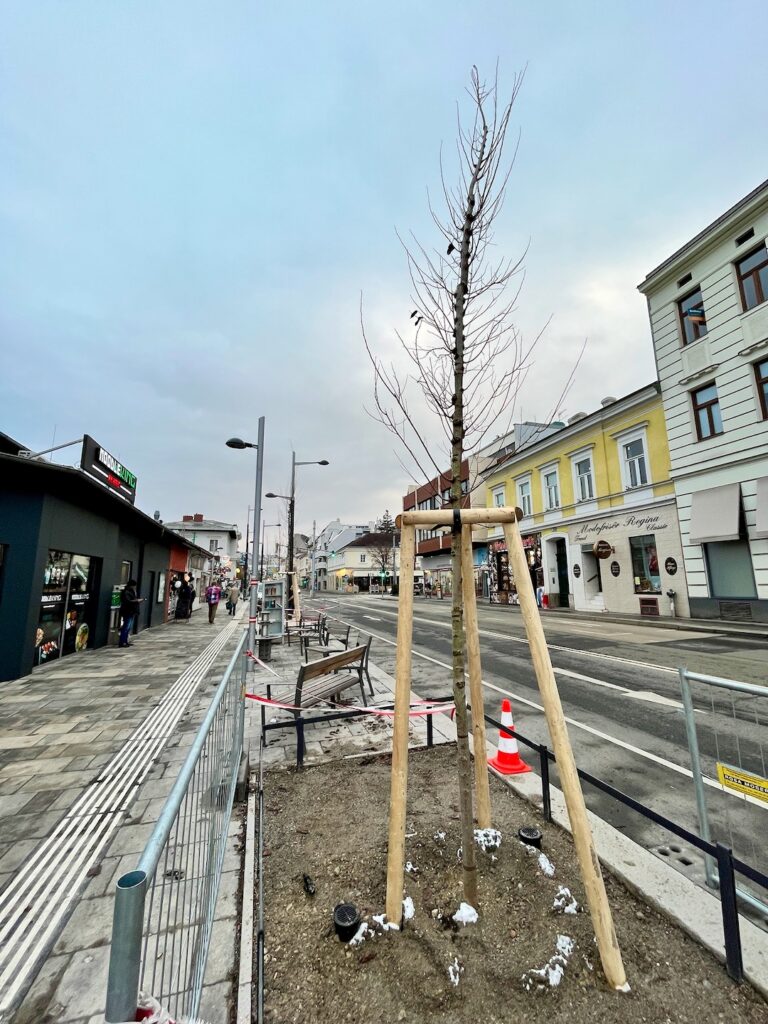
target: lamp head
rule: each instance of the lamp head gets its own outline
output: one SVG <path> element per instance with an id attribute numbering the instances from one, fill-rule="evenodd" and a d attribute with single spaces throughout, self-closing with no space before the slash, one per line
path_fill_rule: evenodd
<path id="1" fill-rule="evenodd" d="M 250 446 L 240 438 L 234 437 L 226 440 L 226 446 L 235 449 L 244 449 Z"/>
<path id="2" fill-rule="evenodd" d="M 321 466 L 325 466 L 329 465 L 329 461 L 327 460 L 321 460 L 317 463 Z"/>

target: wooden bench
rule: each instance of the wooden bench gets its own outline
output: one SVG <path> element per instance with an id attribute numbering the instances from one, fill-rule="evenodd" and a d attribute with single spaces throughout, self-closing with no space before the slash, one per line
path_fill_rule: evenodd
<path id="1" fill-rule="evenodd" d="M 305 725 L 363 713 L 359 711 L 343 711 L 307 718 L 302 713 L 341 693 L 352 686 L 359 686 L 363 702 L 367 706 L 364 683 L 364 676 L 370 644 L 370 638 L 367 644 L 333 654 L 300 666 L 297 678 L 293 703 L 296 709 L 292 711 L 297 735 L 297 766 L 302 766 L 305 746 L 304 735 Z M 261 711 L 263 740 L 266 746 L 266 733 L 269 729 L 284 728 L 291 723 L 282 722 L 266 723 L 265 718 L 266 706 L 262 705 Z M 271 699 L 271 684 L 267 684 L 267 697 Z"/>

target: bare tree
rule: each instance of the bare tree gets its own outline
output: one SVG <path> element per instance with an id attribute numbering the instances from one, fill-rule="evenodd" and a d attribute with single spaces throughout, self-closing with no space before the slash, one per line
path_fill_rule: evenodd
<path id="1" fill-rule="evenodd" d="M 467 121 L 458 115 L 456 183 L 449 186 L 441 155 L 442 215 L 429 200 L 430 213 L 446 249 L 428 249 L 414 238 L 410 244 L 403 241 L 413 287 L 412 338 L 396 332 L 408 370 L 402 373 L 373 354 L 366 335 L 361 305 L 362 336 L 374 369 L 375 416 L 398 437 L 424 480 L 442 476 L 440 447 L 450 452 L 450 506 L 461 508 L 461 467 L 463 459 L 480 447 L 490 430 L 506 417 L 511 424 L 517 397 L 530 367 L 530 356 L 540 335 L 525 344 L 512 319 L 522 282 L 522 258 L 509 258 L 494 252 L 494 225 L 501 211 L 517 145 L 509 156 L 505 147 L 513 106 L 521 88 L 524 72 L 515 75 L 509 100 L 500 102 L 497 76 L 487 85 L 473 66 L 468 91 L 471 113 Z M 469 903 L 478 906 L 472 798 L 472 781 L 465 688 L 460 545 L 460 534 L 453 533 L 451 551 L 453 580 L 452 615 L 452 678 L 456 712 L 458 772 L 462 836 L 464 895 Z M 442 443 L 435 445 L 424 426 L 424 404 L 438 425 Z M 412 404 L 414 389 L 419 398 Z"/>

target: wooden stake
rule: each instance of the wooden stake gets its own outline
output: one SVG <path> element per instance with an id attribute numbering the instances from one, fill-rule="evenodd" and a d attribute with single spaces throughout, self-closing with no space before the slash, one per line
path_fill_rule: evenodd
<path id="1" fill-rule="evenodd" d="M 524 551 L 517 523 L 505 523 L 503 529 L 535 671 L 543 701 L 546 718 L 554 750 L 589 908 L 605 975 L 615 989 L 627 989 L 626 977 L 598 859 L 589 825 L 584 799 L 566 726 L 564 715 Z"/>
<path id="2" fill-rule="evenodd" d="M 403 526 L 401 530 L 401 560 L 399 576 L 398 623 L 395 676 L 395 710 L 393 722 L 393 735 L 387 871 L 386 916 L 390 922 L 401 924 L 402 910 L 407 791 L 409 712 L 410 703 L 413 618 L 413 586 L 415 551 L 415 527 Z"/>
<path id="3" fill-rule="evenodd" d="M 482 829 L 491 828 L 491 810 L 488 773 L 481 664 L 472 549 L 471 526 L 463 526 L 461 536 L 462 580 L 465 647 L 469 674 L 475 774 L 477 825 Z"/>

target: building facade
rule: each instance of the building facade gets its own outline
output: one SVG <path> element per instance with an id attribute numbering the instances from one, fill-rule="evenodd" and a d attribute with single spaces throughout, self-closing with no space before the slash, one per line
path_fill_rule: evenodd
<path id="1" fill-rule="evenodd" d="M 692 617 L 768 621 L 768 249 L 768 182 L 763 183 L 649 274 L 639 288 L 647 300 L 657 368 L 660 379 L 670 447 L 671 473 L 677 498 Z"/>
<path id="2" fill-rule="evenodd" d="M 206 519 L 203 514 L 196 513 L 189 515 L 183 515 L 182 520 L 165 523 L 166 528 L 173 531 L 209 553 L 209 557 L 199 568 L 199 574 L 196 578 L 200 590 L 198 597 L 202 599 L 208 584 L 214 577 L 226 580 L 235 580 L 238 563 L 238 541 L 241 536 L 236 525 Z"/>
<path id="3" fill-rule="evenodd" d="M 368 532 L 334 548 L 328 559 L 328 589 L 339 592 L 372 592 L 377 593 L 390 588 L 399 570 L 399 533 Z M 420 584 L 422 577 L 420 560 L 417 556 L 414 580 Z"/>
<path id="4" fill-rule="evenodd" d="M 333 582 L 329 575 L 328 563 L 345 544 L 354 539 L 372 531 L 374 523 L 352 525 L 343 523 L 337 519 L 327 524 L 315 538 L 314 547 L 314 560 L 310 553 L 310 562 L 314 562 L 315 590 L 321 590 L 335 589 Z"/>
<path id="5" fill-rule="evenodd" d="M 620 399 L 606 398 L 593 414 L 578 413 L 559 429 L 506 458 L 485 473 L 487 506 L 517 506 L 524 512 L 520 527 L 532 581 L 543 604 L 549 607 L 633 615 L 688 615 L 687 589 L 659 384 L 653 383 Z M 491 600 L 502 604 L 516 601 L 516 591 L 502 530 L 498 527 L 488 530 Z"/>

